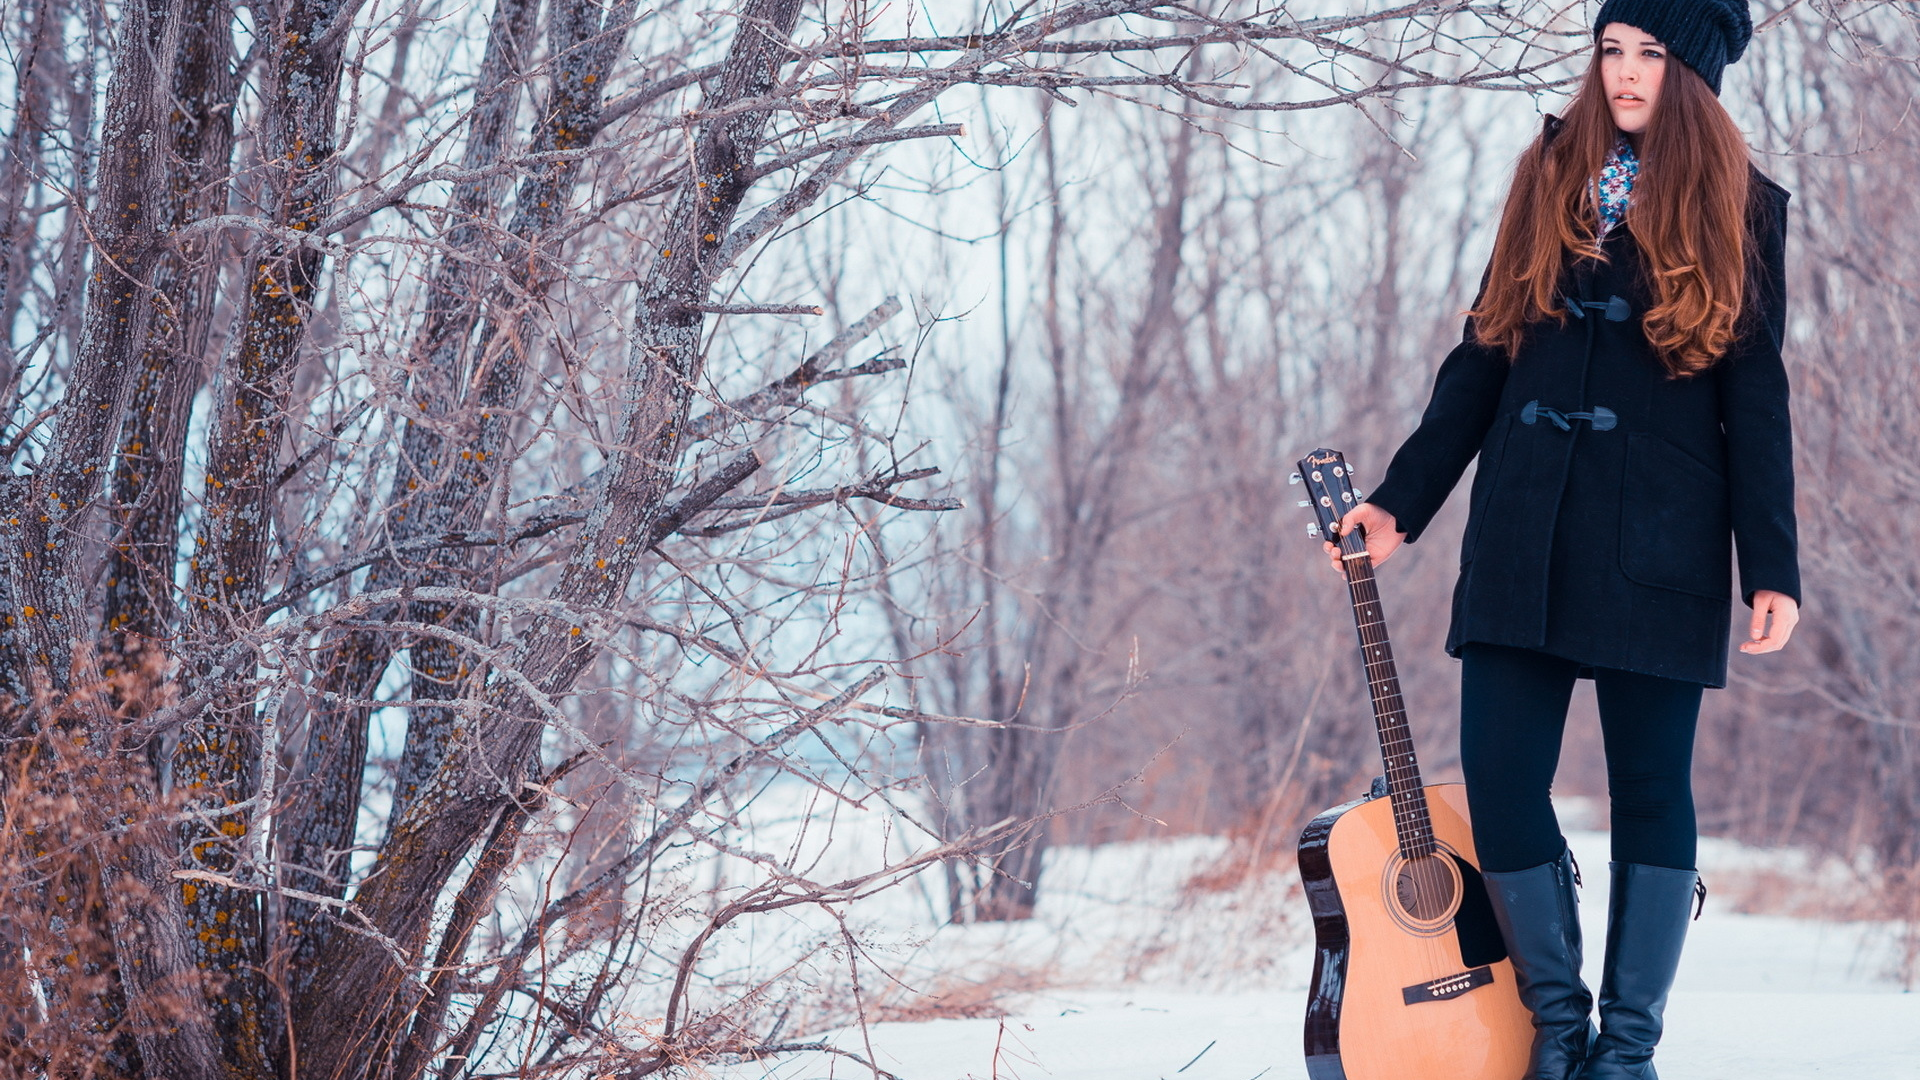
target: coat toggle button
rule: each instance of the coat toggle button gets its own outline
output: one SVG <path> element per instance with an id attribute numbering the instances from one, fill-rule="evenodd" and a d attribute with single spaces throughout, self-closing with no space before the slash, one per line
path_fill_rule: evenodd
<path id="1" fill-rule="evenodd" d="M 1563 431 L 1572 431 L 1571 421 L 1586 420 L 1594 431 L 1607 431 L 1617 426 L 1617 413 L 1604 406 L 1597 406 L 1589 411 L 1564 412 L 1544 406 L 1536 400 L 1527 402 L 1521 409 L 1519 418 L 1523 424 L 1532 425 L 1543 418 Z"/>
<path id="2" fill-rule="evenodd" d="M 1623 322 L 1629 319 L 1632 313 L 1630 303 L 1623 297 L 1611 295 L 1606 302 L 1588 301 L 1570 297 L 1563 297 L 1563 302 L 1574 317 L 1585 320 L 1587 309 L 1602 312 L 1606 321 Z"/>

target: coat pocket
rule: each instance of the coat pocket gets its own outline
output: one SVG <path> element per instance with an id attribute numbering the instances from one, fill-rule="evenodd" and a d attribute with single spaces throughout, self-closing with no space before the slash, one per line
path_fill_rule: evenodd
<path id="1" fill-rule="evenodd" d="M 1714 599 L 1728 599 L 1731 591 L 1731 529 L 1727 481 L 1722 475 L 1671 443 L 1656 436 L 1630 432 L 1627 437 L 1620 524 L 1620 566 L 1625 577 L 1634 582 Z"/>
<path id="2" fill-rule="evenodd" d="M 1510 434 L 1514 421 L 1509 412 L 1501 416 L 1490 429 L 1479 452 L 1475 475 L 1470 491 L 1468 520 L 1460 551 L 1460 565 L 1463 569 L 1472 561 L 1479 534 L 1483 525 L 1491 492 L 1496 488 L 1504 463 Z"/>

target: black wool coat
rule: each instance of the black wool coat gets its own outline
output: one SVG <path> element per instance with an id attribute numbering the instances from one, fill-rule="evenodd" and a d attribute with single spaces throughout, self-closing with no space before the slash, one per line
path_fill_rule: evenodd
<path id="1" fill-rule="evenodd" d="M 1640 317 L 1653 304 L 1641 254 L 1626 224 L 1614 227 L 1602 245 L 1610 261 L 1580 260 L 1563 274 L 1562 294 L 1580 314 L 1534 325 L 1513 360 L 1467 333 L 1439 369 L 1425 414 L 1367 500 L 1392 513 L 1410 542 L 1418 539 L 1477 453 L 1447 649 L 1455 657 L 1468 641 L 1538 649 L 1591 666 L 1620 669 L 1724 687 L 1730 635 L 1732 548 L 1736 547 L 1743 599 L 1765 588 L 1800 599 L 1787 376 L 1783 367 L 1785 213 L 1790 194 L 1755 170 L 1752 230 L 1758 249 L 1734 346 L 1705 373 L 1671 379 L 1645 338 Z"/>

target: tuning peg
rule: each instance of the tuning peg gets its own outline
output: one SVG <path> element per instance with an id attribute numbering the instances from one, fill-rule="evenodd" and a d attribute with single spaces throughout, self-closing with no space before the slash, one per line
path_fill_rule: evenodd
<path id="1" fill-rule="evenodd" d="M 1364 501 L 1366 492 L 1356 489 L 1353 494 L 1356 501 Z"/>
<path id="2" fill-rule="evenodd" d="M 1288 483 L 1291 485 L 1297 485 L 1302 483 L 1302 478 L 1298 471 L 1290 474 Z"/>
<path id="3" fill-rule="evenodd" d="M 1303 500 L 1298 500 L 1296 505 L 1303 508 L 1312 506 L 1311 500 L 1301 499 Z"/>
<path id="4" fill-rule="evenodd" d="M 1320 536 L 1320 529 L 1318 525 L 1310 525 L 1307 529 L 1307 535 L 1311 538 L 1316 538 Z"/>

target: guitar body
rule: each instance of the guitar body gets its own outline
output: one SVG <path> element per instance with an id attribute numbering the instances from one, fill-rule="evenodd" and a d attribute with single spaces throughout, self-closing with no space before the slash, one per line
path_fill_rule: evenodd
<path id="1" fill-rule="evenodd" d="M 1434 853 L 1407 859 L 1397 834 L 1393 799 L 1374 796 L 1328 810 L 1309 823 L 1300 840 L 1298 860 L 1315 925 L 1317 954 L 1304 1033 L 1310 1080 L 1519 1080 L 1526 1070 L 1533 1031 L 1529 1013 L 1522 1004 L 1477 869 L 1463 784 L 1425 785 Z"/>

